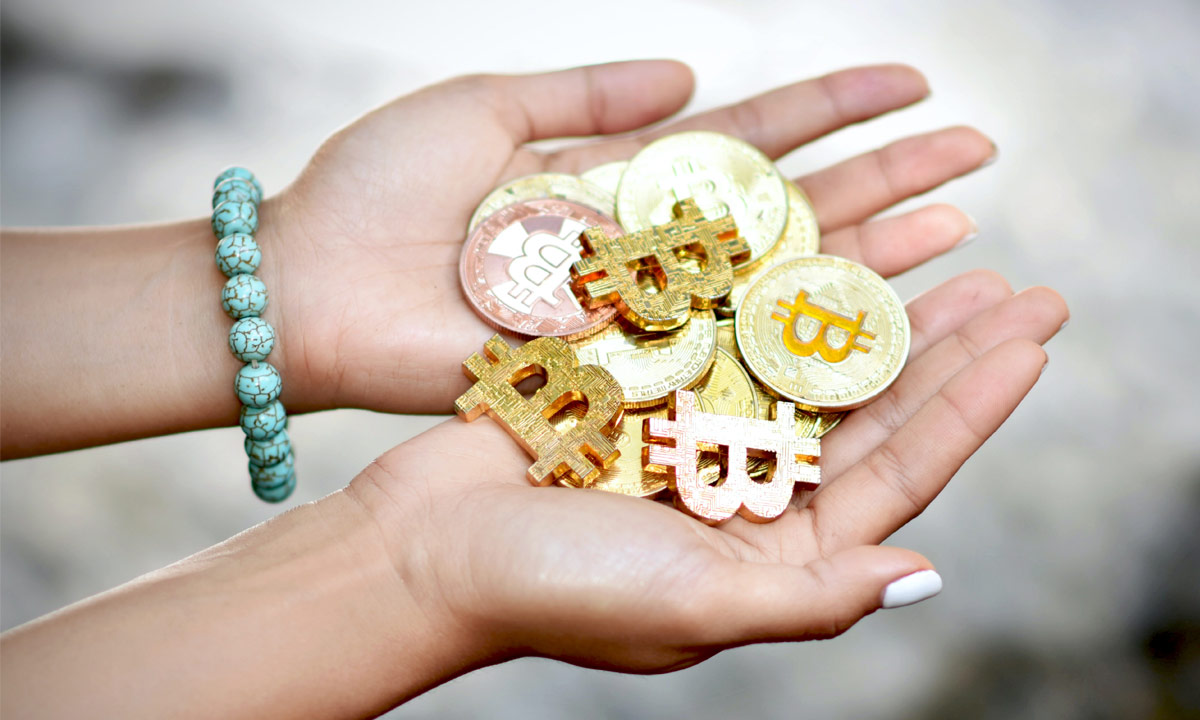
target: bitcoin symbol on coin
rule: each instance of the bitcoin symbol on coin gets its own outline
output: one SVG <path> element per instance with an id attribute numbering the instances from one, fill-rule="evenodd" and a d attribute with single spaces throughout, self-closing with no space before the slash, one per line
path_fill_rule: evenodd
<path id="1" fill-rule="evenodd" d="M 670 184 L 676 201 L 681 201 L 690 197 L 696 200 L 706 218 L 716 219 L 737 214 L 730 207 L 729 200 L 736 202 L 741 210 L 746 210 L 746 203 L 741 194 L 736 191 L 730 178 L 725 174 L 689 159 L 681 159 L 672 164 Z"/>
<path id="2" fill-rule="evenodd" d="M 579 486 L 593 480 L 620 455 L 610 437 L 622 414 L 623 389 L 605 369 L 592 365 L 581 365 L 568 344 L 559 338 L 544 337 L 533 340 L 514 350 L 498 335 L 494 335 L 484 346 L 484 355 L 474 354 L 463 363 L 464 372 L 475 384 L 455 401 L 455 412 L 470 422 L 485 411 L 504 427 L 535 460 L 526 475 L 534 485 L 547 485 L 562 477 Z M 587 411 L 572 427 L 560 433 L 550 422 L 550 418 L 571 403 L 583 404 Z M 527 400 L 514 386 L 534 374 L 544 374 L 546 383 Z"/>
<path id="3" fill-rule="evenodd" d="M 790 352 L 798 356 L 807 357 L 818 353 L 828 363 L 838 363 L 847 359 L 852 351 L 868 353 L 871 349 L 858 343 L 858 338 L 873 340 L 876 335 L 862 329 L 866 316 L 866 311 L 859 311 L 857 317 L 853 319 L 809 302 L 807 292 L 800 289 L 792 305 L 780 300 L 775 304 L 791 312 L 786 316 L 776 313 L 771 315 L 771 319 L 784 322 L 783 343 Z M 796 333 L 796 322 L 802 315 L 820 322 L 820 328 L 811 340 L 801 341 Z M 835 348 L 830 344 L 827 334 L 830 328 L 837 328 L 849 334 L 847 340 L 839 347 Z"/>
<path id="4" fill-rule="evenodd" d="M 517 311 L 528 313 L 532 312 L 533 304 L 539 299 L 552 306 L 557 306 L 565 299 L 557 292 L 569 280 L 570 266 L 580 257 L 581 247 L 577 234 L 584 228 L 582 224 L 564 222 L 562 230 L 568 234 L 564 237 L 547 232 L 538 232 L 528 235 L 521 247 L 521 255 L 511 260 L 507 270 L 510 281 L 495 286 L 492 291 L 503 304 Z M 570 293 L 566 293 L 566 300 L 578 307 L 576 300 Z"/>
<path id="5" fill-rule="evenodd" d="M 571 268 L 573 283 L 592 308 L 614 302 L 622 315 L 643 330 L 664 330 L 678 328 L 688 321 L 690 308 L 712 308 L 731 291 L 734 265 L 748 260 L 750 253 L 749 245 L 739 236 L 732 216 L 708 221 L 692 198 L 688 198 L 674 205 L 675 221 L 630 234 L 611 238 L 602 229 L 590 228 L 583 232 L 583 256 Z M 653 293 L 638 286 L 638 270 L 653 274 L 660 287 Z M 698 259 L 690 270 L 687 262 L 691 259 Z"/>
<path id="6" fill-rule="evenodd" d="M 776 417 L 774 421 L 697 412 L 695 394 L 680 390 L 670 398 L 669 418 L 649 418 L 644 421 L 643 436 L 648 443 L 642 451 L 645 470 L 672 474 L 671 482 L 684 508 L 699 519 L 711 523 L 722 522 L 737 513 L 753 521 L 766 521 L 781 515 L 788 506 L 795 482 L 815 485 L 820 483 L 820 469 L 813 463 L 820 454 L 820 440 L 796 437 L 793 403 L 779 402 L 776 406 Z M 724 482 L 709 486 L 703 482 L 699 467 L 699 451 L 713 451 L 722 446 L 728 449 L 728 468 Z M 752 480 L 746 470 L 748 452 L 760 455 L 773 453 L 776 457 L 775 473 L 764 482 Z"/>

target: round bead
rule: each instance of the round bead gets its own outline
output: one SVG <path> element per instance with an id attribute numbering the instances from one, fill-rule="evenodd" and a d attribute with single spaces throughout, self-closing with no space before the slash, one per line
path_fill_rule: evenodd
<path id="1" fill-rule="evenodd" d="M 266 440 L 275 436 L 284 431 L 287 425 L 287 415 L 282 402 L 276 401 L 264 407 L 253 407 L 245 406 L 241 407 L 240 424 L 244 433 L 249 439 L 258 440 Z"/>
<path id="2" fill-rule="evenodd" d="M 222 273 L 229 277 L 240 274 L 252 274 L 258 267 L 262 259 L 261 251 L 252 235 L 236 233 L 225 236 L 218 242 L 215 254 L 217 264 Z"/>
<path id="3" fill-rule="evenodd" d="M 285 429 L 274 436 L 265 440 L 257 440 L 247 437 L 244 442 L 244 447 L 251 466 L 265 467 L 284 462 L 291 453 L 291 445 L 289 435 Z"/>
<path id="4" fill-rule="evenodd" d="M 276 485 L 264 485 L 252 482 L 251 485 L 254 492 L 261 500 L 274 503 L 283 501 L 289 497 L 295 489 L 296 483 L 296 476 L 293 470 L 286 478 L 283 482 Z"/>
<path id="5" fill-rule="evenodd" d="M 266 359 L 273 349 L 275 338 L 275 333 L 271 325 L 259 317 L 245 317 L 234 323 L 230 330 L 229 339 L 229 346 L 233 355 L 243 362 L 261 361 Z"/>
<path id="6" fill-rule="evenodd" d="M 228 280 L 222 290 L 222 306 L 227 315 L 234 319 L 257 316 L 265 310 L 268 302 L 268 296 L 266 286 L 260 279 L 253 275 L 239 274 L 232 277 Z"/>
<path id="7" fill-rule="evenodd" d="M 257 205 L 261 202 L 261 196 L 253 184 L 241 178 L 229 178 L 217 185 L 214 191 L 212 199 L 212 207 L 215 208 L 226 201 L 245 202 L 251 202 Z"/>
<path id="8" fill-rule="evenodd" d="M 238 372 L 235 378 L 235 391 L 239 399 L 244 405 L 252 407 L 264 407 L 276 401 L 280 395 L 282 384 L 280 373 L 270 363 L 260 362 L 256 367 L 252 364 L 244 365 Z"/>
<path id="9" fill-rule="evenodd" d="M 216 178 L 213 183 L 214 189 L 224 181 L 231 178 L 241 178 L 251 183 L 258 193 L 260 200 L 262 195 L 262 189 L 261 185 L 253 173 L 244 167 L 232 166 L 221 172 Z"/>
<path id="10" fill-rule="evenodd" d="M 288 476 L 294 473 L 294 455 L 290 450 L 285 453 L 280 461 L 270 465 L 262 466 L 252 462 L 248 463 L 249 472 L 253 483 L 262 486 L 272 486 L 280 484 L 286 481 Z"/>
<path id="11" fill-rule="evenodd" d="M 217 206 L 214 210 L 212 216 L 212 227 L 215 234 L 219 239 L 234 233 L 254 234 L 258 228 L 258 217 L 256 204 L 248 201 L 242 202 L 226 201 Z"/>

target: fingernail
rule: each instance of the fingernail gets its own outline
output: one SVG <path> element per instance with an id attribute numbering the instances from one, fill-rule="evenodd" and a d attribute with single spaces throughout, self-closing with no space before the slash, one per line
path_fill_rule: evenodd
<path id="1" fill-rule="evenodd" d="M 978 224 L 973 217 L 968 214 L 965 214 L 970 224 L 970 228 L 954 246 L 956 248 L 960 248 L 969 244 L 977 238 L 979 234 Z"/>
<path id="2" fill-rule="evenodd" d="M 1058 331 L 1058 332 L 1062 332 L 1069 324 L 1070 320 L 1068 319 L 1063 322 Z"/>
<path id="3" fill-rule="evenodd" d="M 1039 376 L 1043 374 L 1046 370 L 1048 366 L 1048 357 L 1046 361 L 1043 365 L 1040 371 L 1039 372 Z"/>
<path id="4" fill-rule="evenodd" d="M 998 148 L 995 143 L 991 143 L 992 151 L 988 158 L 980 164 L 979 168 L 983 168 L 991 165 L 995 163 L 998 157 Z"/>
<path id="5" fill-rule="evenodd" d="M 936 595 L 942 590 L 943 583 L 939 574 L 933 570 L 923 570 L 906 576 L 892 582 L 884 590 L 881 604 L 882 608 L 896 608 L 914 604 L 920 602 Z"/>

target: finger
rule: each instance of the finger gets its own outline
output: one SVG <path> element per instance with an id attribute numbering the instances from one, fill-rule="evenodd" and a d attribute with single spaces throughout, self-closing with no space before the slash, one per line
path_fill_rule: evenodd
<path id="1" fill-rule="evenodd" d="M 467 80 L 479 83 L 493 101 L 493 106 L 515 145 L 541 139 L 625 132 L 656 122 L 678 111 L 690 97 L 694 84 L 691 70 L 683 63 L 665 60 L 643 60 L 584 66 L 550 73 L 510 76 L 483 76 Z"/>
<path id="2" fill-rule="evenodd" d="M 900 216 L 886 218 L 843 228 L 822 238 L 822 252 L 841 256 L 868 266 L 885 278 L 903 272 L 970 240 L 977 234 L 977 228 L 973 220 L 965 213 L 950 205 L 940 204 L 926 207 Z"/>
<path id="3" fill-rule="evenodd" d="M 955 127 L 903 139 L 886 146 L 800 178 L 796 181 L 808 196 L 817 214 L 822 233 L 829 233 L 852 224 L 861 222 L 876 213 L 904 200 L 927 191 L 983 165 L 995 153 L 995 145 L 984 135 L 973 128 Z"/>
<path id="4" fill-rule="evenodd" d="M 929 87 L 923 75 L 910 66 L 890 64 L 849 69 L 785 86 L 731 105 L 697 115 L 636 136 L 569 149 L 557 154 L 552 164 L 570 172 L 578 172 L 605 162 L 630 158 L 645 144 L 663 135 L 690 130 L 717 131 L 744 139 L 775 159 L 803 144 L 836 130 L 915 103 L 929 95 Z"/>
<path id="5" fill-rule="evenodd" d="M 814 498 L 808 507 L 822 552 L 881 542 L 924 509 L 965 462 L 1012 412 L 1036 382 L 1046 362 L 1046 353 L 1037 343 L 1026 339 L 1014 339 L 998 345 L 958 373 L 929 399 L 896 433 Z"/>
<path id="6" fill-rule="evenodd" d="M 1069 314 L 1065 301 L 1054 291 L 1042 286 L 1024 291 L 978 315 L 924 352 L 914 357 L 893 386 L 875 402 L 849 415 L 835 433 L 830 433 L 823 445 L 823 471 L 827 477 L 836 478 L 899 430 L 949 379 L 993 348 L 1009 340 L 1021 338 L 1041 344 L 1053 337 L 1067 320 Z M 836 482 L 832 482 L 821 489 L 821 493 L 835 492 Z"/>
<path id="7" fill-rule="evenodd" d="M 1011 288 L 1002 276 L 990 270 L 975 270 L 958 275 L 909 301 L 906 307 L 910 322 L 910 358 L 915 358 L 981 312 L 998 304 L 1012 295 Z"/>
<path id="8" fill-rule="evenodd" d="M 976 270 L 961 274 L 914 298 L 906 306 L 911 328 L 910 358 L 915 358 L 950 335 L 973 318 L 1001 303 L 1012 295 L 1010 287 L 1000 274 L 987 270 Z M 722 526 L 723 530 L 757 547 L 783 547 L 791 551 L 798 547 L 793 539 L 797 536 L 811 534 L 811 524 L 806 516 L 803 522 L 792 525 L 787 517 L 770 524 L 753 523 L 738 516 Z M 846 438 L 856 438 L 854 431 L 844 431 L 842 427 L 852 427 L 861 410 L 852 413 L 836 428 L 822 439 L 822 474 L 825 479 L 817 491 L 798 491 L 790 503 L 795 507 L 805 507 L 816 494 L 833 485 L 833 480 L 850 464 L 838 462 L 835 458 Z M 912 368 L 904 370 L 897 382 L 903 381 Z M 781 544 L 780 535 L 792 538 Z M 878 441 L 867 447 L 873 450 Z M 886 396 L 876 402 L 886 402 Z"/>
<path id="9" fill-rule="evenodd" d="M 755 642 L 828 638 L 841 634 L 863 617 L 884 606 L 885 593 L 890 607 L 915 602 L 933 595 L 941 589 L 941 580 L 927 559 L 912 551 L 893 547 L 863 546 L 846 550 L 801 566 L 772 563 L 739 562 L 727 572 L 715 572 L 711 589 L 705 593 L 699 625 L 708 644 L 733 645 Z M 904 583 L 901 578 L 913 578 Z"/>

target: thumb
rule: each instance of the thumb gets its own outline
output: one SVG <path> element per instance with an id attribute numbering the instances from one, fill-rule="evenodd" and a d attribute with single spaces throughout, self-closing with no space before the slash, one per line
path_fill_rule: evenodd
<path id="1" fill-rule="evenodd" d="M 863 617 L 879 609 L 912 604 L 936 595 L 942 589 L 942 580 L 927 559 L 915 552 L 895 547 L 859 546 L 801 566 L 779 564 L 739 563 L 716 591 L 724 595 L 715 604 L 730 621 L 725 629 L 733 635 L 722 640 L 734 644 L 753 642 L 831 638 L 843 633 Z"/>

